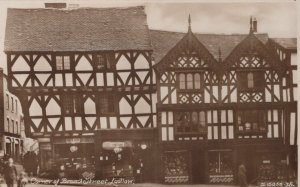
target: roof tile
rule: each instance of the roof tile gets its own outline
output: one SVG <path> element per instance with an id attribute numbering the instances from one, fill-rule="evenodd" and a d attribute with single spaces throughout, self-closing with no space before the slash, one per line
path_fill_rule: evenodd
<path id="1" fill-rule="evenodd" d="M 128 8 L 90 8 L 68 9 L 8 9 L 7 17 L 5 43 L 5 51 L 83 51 L 106 50 L 152 50 L 146 16 L 144 11 L 144 7 L 130 7 Z"/>

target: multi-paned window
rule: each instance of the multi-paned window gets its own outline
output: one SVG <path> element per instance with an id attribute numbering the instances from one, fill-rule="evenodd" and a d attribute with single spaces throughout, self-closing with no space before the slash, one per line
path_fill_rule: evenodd
<path id="1" fill-rule="evenodd" d="M 177 117 L 176 124 L 176 133 L 179 134 L 187 134 L 202 133 L 206 133 L 207 131 L 206 119 L 204 111 L 195 111 L 191 112 L 181 112 L 176 114 L 176 119 Z"/>
<path id="2" fill-rule="evenodd" d="M 200 90 L 201 86 L 201 78 L 200 73 L 179 73 L 179 89 L 182 90 Z"/>
<path id="3" fill-rule="evenodd" d="M 99 95 L 99 112 L 102 114 L 110 114 L 115 112 L 115 108 L 114 95 L 110 95 L 104 94 L 103 95 Z"/>
<path id="4" fill-rule="evenodd" d="M 56 56 L 56 69 L 59 70 L 70 70 L 70 56 L 66 55 L 67 56 L 62 55 L 60 56 Z"/>
<path id="5" fill-rule="evenodd" d="M 113 68 L 112 63 L 112 59 L 111 55 L 107 54 L 97 54 L 95 55 L 94 55 L 93 59 L 96 69 L 105 69 L 109 70 Z"/>
<path id="6" fill-rule="evenodd" d="M 241 91 L 261 91 L 264 89 L 265 81 L 264 76 L 264 72 L 262 71 L 252 71 L 248 72 L 238 72 L 238 89 Z"/>
<path id="7" fill-rule="evenodd" d="M 257 132 L 266 132 L 266 112 L 263 110 L 241 110 L 237 112 L 237 114 L 238 132 L 243 133 L 245 133 L 250 132 L 248 133 Z"/>
<path id="8" fill-rule="evenodd" d="M 68 114 L 77 114 L 82 112 L 81 100 L 80 100 L 79 96 L 75 95 L 64 95 L 63 98 L 63 108 L 65 113 Z"/>

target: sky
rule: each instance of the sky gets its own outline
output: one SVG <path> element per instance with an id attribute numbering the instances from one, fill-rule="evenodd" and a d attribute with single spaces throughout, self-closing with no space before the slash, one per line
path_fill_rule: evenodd
<path id="1" fill-rule="evenodd" d="M 65 2 L 68 4 L 77 4 L 81 7 L 123 7 L 144 5 L 147 16 L 148 25 L 150 29 L 174 31 L 186 32 L 188 27 L 188 15 L 191 15 L 193 33 L 222 33 L 226 34 L 239 33 L 249 33 L 249 22 L 250 16 L 254 16 L 258 21 L 258 33 L 268 33 L 270 37 L 297 37 L 297 5 L 296 1 L 290 0 L 263 0 L 257 1 L 253 0 L 249 1 L 243 0 L 213 0 L 209 1 L 199 0 L 195 1 L 173 0 L 158 1 L 140 0 L 132 0 L 128 1 L 124 0 L 86 0 L 84 1 L 76 0 L 5 0 L 0 0 L 0 66 L 6 69 L 5 63 L 6 59 L 3 52 L 5 29 L 6 12 L 7 8 L 43 8 L 45 2 Z"/>

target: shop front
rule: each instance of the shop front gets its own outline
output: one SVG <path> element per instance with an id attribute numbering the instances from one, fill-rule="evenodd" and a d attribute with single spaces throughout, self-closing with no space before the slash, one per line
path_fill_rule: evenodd
<path id="1" fill-rule="evenodd" d="M 59 171 L 64 171 L 63 176 L 59 177 L 65 177 L 70 179 L 87 178 L 91 179 L 95 177 L 95 165 L 94 154 L 95 156 L 94 149 L 94 136 L 88 137 L 80 137 L 58 138 L 54 138 L 53 141 L 53 162 L 52 169 Z M 47 157 L 46 152 L 43 156 Z"/>
<path id="2" fill-rule="evenodd" d="M 234 151 L 225 149 L 226 150 L 209 150 L 208 153 L 208 182 L 214 184 L 232 184 L 234 181 L 234 162 L 233 158 L 234 158 L 233 152 Z"/>
<path id="3" fill-rule="evenodd" d="M 139 132 L 133 130 L 129 130 L 124 132 L 119 131 L 103 132 L 99 132 L 97 135 L 97 143 L 95 143 L 96 178 L 101 179 L 106 179 L 110 180 L 115 179 L 127 179 L 132 180 L 136 183 L 141 182 L 153 182 L 155 179 L 155 162 L 156 158 L 155 149 L 154 135 L 153 131 L 148 130 Z"/>

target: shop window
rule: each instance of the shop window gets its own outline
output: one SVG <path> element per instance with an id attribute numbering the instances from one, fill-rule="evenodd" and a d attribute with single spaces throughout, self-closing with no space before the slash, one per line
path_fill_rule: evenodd
<path id="1" fill-rule="evenodd" d="M 241 91 L 263 91 L 264 87 L 265 80 L 264 77 L 264 72 L 262 71 L 254 71 L 250 72 L 238 72 L 238 89 Z"/>
<path id="2" fill-rule="evenodd" d="M 176 125 L 176 133 L 179 134 L 184 133 L 182 134 L 188 133 L 186 134 L 195 133 L 206 133 L 207 131 L 207 127 L 206 123 L 205 112 L 203 111 L 198 112 L 194 111 L 195 112 L 188 112 L 178 113 L 176 114 L 177 118 Z"/>
<path id="3" fill-rule="evenodd" d="M 112 95 L 99 95 L 99 110 L 101 114 L 110 114 L 115 112 L 115 107 L 114 96 Z"/>
<path id="4" fill-rule="evenodd" d="M 182 90 L 200 90 L 201 88 L 201 77 L 199 73 L 180 73 L 179 76 L 179 89 Z"/>
<path id="5" fill-rule="evenodd" d="M 266 112 L 262 110 L 245 110 L 243 111 L 238 111 L 237 114 L 238 114 L 237 118 L 238 128 L 238 132 L 244 132 L 242 133 L 253 132 L 266 132 Z"/>
<path id="6" fill-rule="evenodd" d="M 165 152 L 164 155 L 163 159 L 164 171 L 164 178 L 166 183 L 176 183 L 180 182 L 181 183 L 185 183 L 189 182 L 190 178 L 189 177 L 189 157 L 188 152 L 184 151 L 175 151 L 173 152 Z M 181 178 L 180 179 L 180 180 L 177 179 Z"/>
<path id="7" fill-rule="evenodd" d="M 208 155 L 209 161 L 209 182 L 212 183 L 232 183 L 233 181 L 233 156 L 232 151 L 228 150 L 223 150 L 219 151 L 209 151 L 209 157 Z"/>
<path id="8" fill-rule="evenodd" d="M 81 99 L 76 95 L 64 95 L 63 98 L 63 108 L 65 113 L 68 114 L 77 114 L 82 112 L 81 101 Z"/>
<path id="9" fill-rule="evenodd" d="M 70 70 L 70 56 L 56 56 L 56 70 Z"/>
<path id="10" fill-rule="evenodd" d="M 94 60 L 93 59 L 96 69 L 104 69 L 111 70 L 112 68 L 112 64 L 111 64 L 112 59 L 112 55 L 104 54 L 98 54 L 93 56 Z"/>

